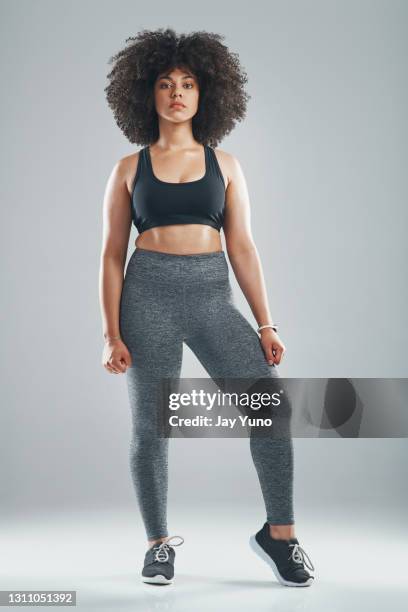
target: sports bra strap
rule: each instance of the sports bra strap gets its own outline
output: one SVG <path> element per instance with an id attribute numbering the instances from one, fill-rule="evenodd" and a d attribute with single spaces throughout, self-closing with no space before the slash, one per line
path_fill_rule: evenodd
<path id="1" fill-rule="evenodd" d="M 221 178 L 223 185 L 224 183 L 224 178 L 217 159 L 214 149 L 210 146 L 206 145 L 206 149 L 208 152 L 208 159 L 211 172 L 218 176 L 220 178 Z"/>

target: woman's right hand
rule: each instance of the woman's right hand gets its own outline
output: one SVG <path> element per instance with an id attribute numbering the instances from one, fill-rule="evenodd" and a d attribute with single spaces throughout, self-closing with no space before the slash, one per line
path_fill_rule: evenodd
<path id="1" fill-rule="evenodd" d="M 126 372 L 127 368 L 132 365 L 132 361 L 130 353 L 123 341 L 120 339 L 115 340 L 110 340 L 105 342 L 103 353 L 102 364 L 108 372 L 118 374 Z"/>

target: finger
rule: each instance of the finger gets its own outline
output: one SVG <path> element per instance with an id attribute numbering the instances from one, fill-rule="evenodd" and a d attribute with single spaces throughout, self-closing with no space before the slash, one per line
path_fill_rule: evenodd
<path id="1" fill-rule="evenodd" d="M 107 364 L 108 367 L 110 372 L 115 374 L 119 373 L 117 368 L 114 362 L 112 361 L 108 361 Z"/>
<path id="2" fill-rule="evenodd" d="M 127 353 L 123 358 L 124 361 L 127 367 L 130 367 L 132 364 L 132 359 L 130 353 Z"/>
<path id="3" fill-rule="evenodd" d="M 119 361 L 119 366 L 122 373 L 126 372 L 127 366 L 123 358 Z"/>
<path id="4" fill-rule="evenodd" d="M 272 351 L 273 347 L 269 344 L 265 347 L 262 348 L 264 348 L 265 358 L 269 365 L 272 365 L 274 360 L 274 356 Z"/>
<path id="5" fill-rule="evenodd" d="M 280 363 L 283 352 L 283 349 L 280 347 L 276 347 L 275 350 L 275 362 L 278 366 Z"/>
<path id="6" fill-rule="evenodd" d="M 113 370 L 116 374 L 122 373 L 122 366 L 120 362 L 119 362 L 115 359 L 109 362 L 110 365 Z"/>

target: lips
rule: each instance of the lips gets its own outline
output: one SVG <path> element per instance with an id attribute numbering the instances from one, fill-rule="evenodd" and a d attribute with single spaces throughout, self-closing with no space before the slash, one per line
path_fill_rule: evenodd
<path id="1" fill-rule="evenodd" d="M 181 103 L 174 103 L 170 105 L 170 108 L 185 108 L 185 105 Z"/>

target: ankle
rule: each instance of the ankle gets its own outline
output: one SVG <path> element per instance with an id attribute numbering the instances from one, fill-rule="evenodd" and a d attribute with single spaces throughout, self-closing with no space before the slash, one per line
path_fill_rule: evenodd
<path id="1" fill-rule="evenodd" d="M 295 525 L 273 525 L 269 524 L 269 532 L 270 536 L 274 539 L 280 539 L 285 540 L 296 537 L 295 532 Z"/>
<path id="2" fill-rule="evenodd" d="M 168 536 L 164 536 L 154 540 L 148 540 L 148 547 L 150 548 L 154 546 L 155 544 L 160 543 L 169 539 L 169 537 Z"/>

